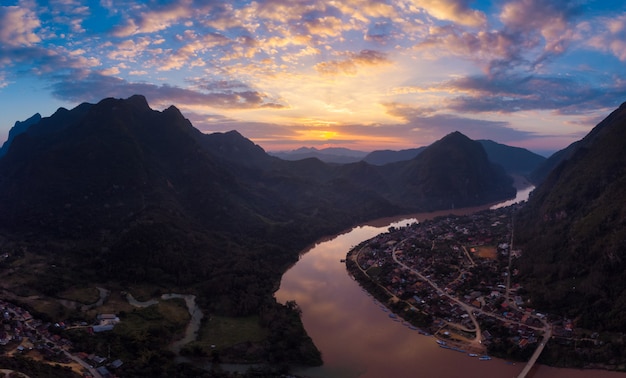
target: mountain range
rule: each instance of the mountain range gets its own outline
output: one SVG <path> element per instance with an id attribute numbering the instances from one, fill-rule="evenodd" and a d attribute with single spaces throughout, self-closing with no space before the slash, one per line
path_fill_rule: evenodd
<path id="1" fill-rule="evenodd" d="M 524 251 L 519 263 L 520 276 L 534 306 L 562 312 L 586 326 L 609 330 L 621 330 L 626 324 L 626 284 L 623 280 L 626 220 L 626 154 L 622 144 L 626 137 L 626 105 L 622 105 L 582 140 L 546 160 L 526 150 L 500 145 L 491 141 L 474 141 L 457 131 L 428 146 L 399 152 L 385 151 L 352 157 L 360 160 L 348 163 L 326 163 L 317 156 L 290 161 L 273 156 L 236 131 L 203 135 L 173 106 L 161 111 L 152 110 L 143 96 L 138 95 L 125 99 L 106 98 L 96 104 L 84 103 L 71 110 L 61 108 L 49 117 L 37 116 L 16 124 L 0 153 L 0 248 L 12 254 L 30 257 L 37 264 L 17 265 L 2 273 L 2 289 L 26 296 L 41 295 L 54 298 L 69 287 L 112 281 L 123 287 L 136 284 L 176 288 L 197 294 L 201 308 L 211 313 L 237 316 L 266 313 L 276 305 L 273 295 L 285 270 L 296 262 L 302 249 L 322 236 L 330 235 L 363 221 L 386 216 L 478 205 L 510 198 L 515 194 L 510 173 L 536 177 L 539 185 L 515 219 L 515 243 Z M 320 362 L 310 348 L 296 348 L 284 341 L 292 337 L 275 325 L 267 354 L 294 363 Z"/>
<path id="2" fill-rule="evenodd" d="M 331 148 L 317 149 L 313 147 L 303 147 L 290 151 L 270 151 L 269 154 L 285 160 L 300 160 L 308 158 L 316 158 L 324 162 L 342 164 L 364 161 L 369 164 L 382 166 L 391 163 L 411 160 L 425 150 L 427 146 L 401 150 L 378 150 L 367 152 L 342 148 Z M 477 140 L 484 148 L 490 161 L 500 165 L 510 174 L 516 174 L 530 177 L 531 174 L 545 163 L 546 158 L 523 148 L 509 146 L 489 140 Z M 547 166 L 544 170 L 548 170 L 554 166 Z M 541 178 L 540 173 L 536 173 L 537 177 Z"/>
<path id="3" fill-rule="evenodd" d="M 314 158 L 288 162 L 271 155 L 235 131 L 203 135 L 173 106 L 161 111 L 152 110 L 143 96 L 136 95 L 126 99 L 107 98 L 96 104 L 84 103 L 71 110 L 61 108 L 51 116 L 23 124 L 3 148 L 4 154 L 0 160 L 0 212 L 1 248 L 12 251 L 28 250 L 57 268 L 38 265 L 24 270 L 20 285 L 53 298 L 78 283 L 108 282 L 182 287 L 199 295 L 202 307 L 213 313 L 233 315 L 257 314 L 267 302 L 274 302 L 272 295 L 284 271 L 298 259 L 299 251 L 323 235 L 330 235 L 365 220 L 398 214 L 476 205 L 511 198 L 515 193 L 510 176 L 489 160 L 480 144 L 456 132 L 427 148 L 416 158 L 380 167 L 362 161 L 348 164 L 328 164 Z M 445 169 L 457 167 L 447 174 Z"/>

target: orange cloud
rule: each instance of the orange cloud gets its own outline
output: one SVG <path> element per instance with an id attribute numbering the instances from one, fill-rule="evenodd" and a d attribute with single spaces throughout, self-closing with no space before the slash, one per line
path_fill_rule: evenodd
<path id="1" fill-rule="evenodd" d="M 389 64 L 386 54 L 372 50 L 363 50 L 358 53 L 349 53 L 347 58 L 343 60 L 322 62 L 315 65 L 315 69 L 319 72 L 326 75 L 335 75 L 341 73 L 348 75 L 355 75 L 357 71 L 357 66 L 362 65 L 371 65 L 369 66 L 384 64 Z"/>
<path id="2" fill-rule="evenodd" d="M 482 26 L 486 24 L 486 17 L 484 13 L 480 11 L 471 9 L 466 0 L 412 0 L 413 4 L 418 7 L 423 9 L 432 16 L 441 20 L 448 20 L 465 26 L 478 27 Z"/>

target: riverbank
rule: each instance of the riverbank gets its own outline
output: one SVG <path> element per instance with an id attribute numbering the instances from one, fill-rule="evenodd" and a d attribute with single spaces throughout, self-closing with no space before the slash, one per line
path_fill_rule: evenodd
<path id="1" fill-rule="evenodd" d="M 421 213 L 403 217 L 387 218 L 382 222 L 368 222 L 318 244 L 303 253 L 300 261 L 284 275 L 275 297 L 282 303 L 295 299 L 302 310 L 302 320 L 307 331 L 324 356 L 324 365 L 319 368 L 306 368 L 293 370 L 295 374 L 311 377 L 326 378 L 344 378 L 348 377 L 373 378 L 382 376 L 413 377 L 416 371 L 425 376 L 436 376 L 442 378 L 456 378 L 471 371 L 473 375 L 484 377 L 516 377 L 524 366 L 497 358 L 483 360 L 440 347 L 432 336 L 426 336 L 397 319 L 391 319 L 389 310 L 360 286 L 346 271 L 346 265 L 339 260 L 345 259 L 347 252 L 363 242 L 388 231 L 390 227 L 400 228 L 416 221 L 422 222 L 433 217 L 434 213 Z M 533 378 L 585 378 L 591 375 L 600 378 L 624 378 L 624 374 L 602 370 L 586 370 L 555 368 L 544 365 L 535 365 L 531 372 Z M 465 213 L 467 209 L 455 209 L 454 212 Z"/>
<path id="2" fill-rule="evenodd" d="M 396 315 L 414 324 L 418 314 L 422 326 L 428 326 L 427 330 L 441 340 L 441 347 L 458 351 L 467 351 L 478 354 L 488 352 L 499 357 L 517 361 L 529 361 L 522 377 L 530 370 L 549 343 L 547 356 L 542 356 L 543 363 L 554 362 L 556 347 L 551 344 L 570 345 L 570 352 L 592 356 L 604 352 L 607 341 L 596 336 L 585 336 L 586 330 L 577 329 L 573 320 L 529 308 L 517 276 L 516 261 L 524 252 L 513 248 L 511 219 L 518 209 L 515 205 L 461 217 L 447 216 L 404 227 L 394 228 L 362 243 L 348 253 L 346 264 L 349 271 L 367 291 L 373 294 Z M 587 367 L 576 361 L 576 367 Z M 481 253 L 491 249 L 496 253 Z M 622 344 L 618 341 L 614 346 Z"/>
<path id="3" fill-rule="evenodd" d="M 479 212 L 470 216 L 471 220 L 464 217 L 446 216 L 400 228 L 391 228 L 386 232 L 364 242 L 349 252 L 346 261 L 347 268 L 369 292 L 376 296 L 400 317 L 416 326 L 427 327 L 427 332 L 441 340 L 440 347 L 475 354 L 483 354 L 488 350 L 494 352 L 500 339 L 508 335 L 511 327 L 505 325 L 516 324 L 516 337 L 525 339 L 522 349 L 530 350 L 544 331 L 540 326 L 541 320 L 534 314 L 514 311 L 516 303 L 508 298 L 517 298 L 516 290 L 510 289 L 499 278 L 503 276 L 488 273 L 511 270 L 509 256 L 517 252 L 509 250 L 507 241 L 511 238 L 509 222 L 516 208 L 504 208 L 496 210 Z M 504 336 L 499 328 L 487 324 L 491 322 L 502 323 L 502 329 L 508 333 Z M 511 308 L 503 314 L 501 308 L 505 304 Z M 524 356 L 508 355 L 522 360 Z"/>

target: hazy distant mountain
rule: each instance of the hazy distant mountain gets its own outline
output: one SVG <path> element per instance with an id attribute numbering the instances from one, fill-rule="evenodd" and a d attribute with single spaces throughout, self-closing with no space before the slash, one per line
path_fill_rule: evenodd
<path id="1" fill-rule="evenodd" d="M 383 165 L 396 162 L 410 160 L 414 158 L 427 147 L 418 147 L 420 148 L 415 148 L 396 151 L 390 150 L 379 150 L 373 151 L 363 158 L 363 162 L 364 161 L 370 164 L 377 165 Z"/>
<path id="2" fill-rule="evenodd" d="M 414 206 L 427 206 L 433 209 L 471 206 L 489 202 L 515 195 L 515 191 L 512 187 L 512 180 L 501 167 L 489 161 L 486 153 L 480 143 L 473 141 L 459 132 L 454 132 L 429 146 L 413 159 L 405 163 L 397 163 L 384 166 L 395 170 L 401 182 L 395 183 L 394 187 L 402 200 Z"/>
<path id="3" fill-rule="evenodd" d="M 495 142 L 491 140 L 477 140 L 484 148 L 488 156 L 489 160 L 502 166 L 507 173 L 527 176 L 546 160 L 546 158 L 523 148 L 509 146 Z"/>
<path id="4" fill-rule="evenodd" d="M 490 140 L 477 140 L 483 147 L 490 161 L 500 165 L 510 174 L 519 174 L 524 176 L 528 175 L 547 159 L 526 149 L 504 145 Z M 400 161 L 410 160 L 419 155 L 426 147 L 415 148 L 397 151 L 389 150 L 380 150 L 374 151 L 367 155 L 363 160 L 371 164 L 378 165 L 383 165 Z"/>
<path id="5" fill-rule="evenodd" d="M 528 177 L 533 184 L 538 185 L 542 183 L 548 176 L 562 161 L 570 158 L 574 154 L 578 147 L 581 142 L 582 141 L 578 141 L 571 144 L 567 147 L 554 153 L 542 163 L 535 168 L 528 176 Z"/>
<path id="6" fill-rule="evenodd" d="M 310 158 L 316 158 L 324 162 L 331 163 L 336 163 L 343 164 L 356 162 L 362 160 L 367 154 L 367 152 L 360 151 L 343 148 L 335 148 L 333 147 L 329 148 L 317 149 L 313 147 L 302 147 L 295 150 L 287 151 L 273 151 L 268 153 L 271 155 L 286 160 L 295 161 Z"/>
<path id="7" fill-rule="evenodd" d="M 290 151 L 269 152 L 270 155 L 286 160 L 300 160 L 310 158 L 316 158 L 322 161 L 331 163 L 346 164 L 363 161 L 369 164 L 379 166 L 413 159 L 426 149 L 426 146 L 402 150 L 376 150 L 369 153 L 341 148 L 328 148 L 320 150 L 304 147 Z M 523 148 L 509 146 L 489 140 L 477 140 L 483 147 L 490 161 L 502 166 L 507 173 L 528 176 L 545 162 L 546 158 Z"/>
<path id="8" fill-rule="evenodd" d="M 520 267 L 521 274 L 533 301 L 532 305 L 576 320 L 578 327 L 585 328 L 610 330 L 622 332 L 626 326 L 626 282 L 623 277 L 626 267 L 626 171 L 626 102 L 594 128 L 585 138 L 567 149 L 567 155 L 534 192 L 516 220 L 516 238 L 523 251 Z"/>

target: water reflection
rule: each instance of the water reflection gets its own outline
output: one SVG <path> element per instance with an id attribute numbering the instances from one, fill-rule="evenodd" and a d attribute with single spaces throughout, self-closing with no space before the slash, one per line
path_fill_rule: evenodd
<path id="1" fill-rule="evenodd" d="M 499 203 L 490 207 L 490 209 L 496 209 L 512 205 L 519 202 L 526 200 L 529 196 L 531 192 L 535 189 L 535 186 L 531 185 L 518 189 L 516 196 L 516 197 L 510 200 Z"/>
<path id="2" fill-rule="evenodd" d="M 375 300 L 360 288 L 357 282 L 350 278 L 345 268 L 345 264 L 340 262 L 351 247 L 382 232 L 386 232 L 389 226 L 397 227 L 450 212 L 437 212 L 387 220 L 357 227 L 346 233 L 327 240 L 314 246 L 301 257 L 300 261 L 283 276 L 280 288 L 276 295 L 277 300 L 283 303 L 294 298 L 303 311 L 302 318 L 306 330 L 322 353 L 325 365 L 319 368 L 303 369 L 294 373 L 315 377 L 381 377 L 385 376 L 404 377 L 516 377 L 523 368 L 524 364 L 514 364 L 501 360 L 481 361 L 461 353 L 439 348 L 432 337 L 424 336 L 391 319 Z M 622 374 L 597 371 L 592 372 L 569 369 L 556 369 L 537 365 L 529 376 L 535 378 L 560 377 L 626 377 Z M 468 209 L 454 211 L 458 214 Z M 482 208 L 468 210 L 474 211 Z"/>

